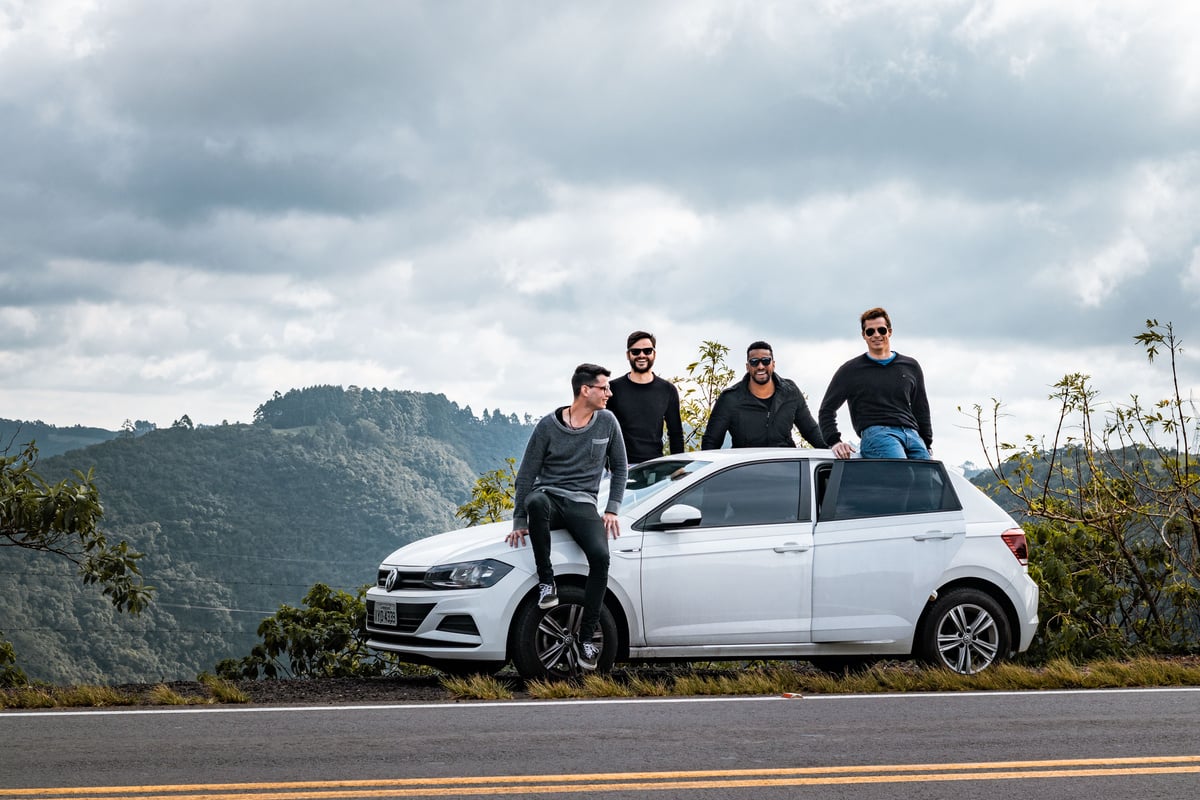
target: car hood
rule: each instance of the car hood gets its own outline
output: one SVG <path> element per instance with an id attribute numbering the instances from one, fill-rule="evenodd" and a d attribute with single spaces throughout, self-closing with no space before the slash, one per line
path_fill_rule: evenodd
<path id="1" fill-rule="evenodd" d="M 439 534 L 409 544 L 393 552 L 384 559 L 382 566 L 424 567 L 492 557 L 501 558 L 512 549 L 504 540 L 506 535 L 512 528 L 512 521 L 500 521 Z"/>

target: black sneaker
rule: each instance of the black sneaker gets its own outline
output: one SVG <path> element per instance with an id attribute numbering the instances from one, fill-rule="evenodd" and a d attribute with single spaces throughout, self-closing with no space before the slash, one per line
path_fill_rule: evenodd
<path id="1" fill-rule="evenodd" d="M 548 609 L 557 606 L 559 601 L 554 583 L 539 583 L 539 593 L 538 606 L 542 609 Z"/>
<path id="2" fill-rule="evenodd" d="M 591 671 L 597 669 L 601 648 L 591 642 L 586 642 L 581 645 L 578 655 L 578 661 L 579 665 L 582 669 Z"/>

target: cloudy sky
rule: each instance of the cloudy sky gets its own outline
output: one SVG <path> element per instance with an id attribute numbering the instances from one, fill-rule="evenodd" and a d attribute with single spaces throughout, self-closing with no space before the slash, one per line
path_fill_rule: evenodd
<path id="1" fill-rule="evenodd" d="M 982 455 L 969 419 L 956 409 L 1003 400 L 1007 438 L 1051 432 L 1058 414 L 1045 396 L 1064 373 L 1088 372 L 1105 399 L 1164 396 L 1168 375 L 1132 344 L 1148 318 L 1173 321 L 1186 346 L 1200 337 L 1200 13 L 1188 2 L 703 2 L 405 2 L 0 0 L 0 417 L 118 428 L 127 417 L 168 425 L 186 412 L 196 423 L 247 421 L 272 392 L 322 383 L 439 392 L 462 405 L 539 416 L 569 398 L 568 374 L 582 360 L 623 368 L 624 335 L 639 327 L 659 334 L 659 374 L 679 375 L 705 339 L 728 344 L 740 373 L 745 345 L 760 337 L 774 344 L 781 375 L 793 378 L 817 404 L 836 365 L 862 351 L 856 316 L 875 304 L 891 311 L 895 348 L 923 363 L 934 411 L 935 455 L 956 463 Z M 1200 381 L 1193 349 L 1180 362 L 1184 393 Z"/>

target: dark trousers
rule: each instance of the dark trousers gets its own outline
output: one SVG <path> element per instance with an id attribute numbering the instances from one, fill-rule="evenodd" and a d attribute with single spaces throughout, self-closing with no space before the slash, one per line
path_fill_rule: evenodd
<path id="1" fill-rule="evenodd" d="M 585 585 L 584 604 L 579 637 L 582 642 L 590 641 L 599 622 L 600 611 L 606 589 L 610 559 L 608 539 L 601 516 L 593 503 L 572 501 L 543 491 L 532 491 L 525 501 L 529 530 L 539 583 L 553 583 L 554 576 L 551 560 L 551 530 L 565 528 L 586 555 L 589 570 Z"/>

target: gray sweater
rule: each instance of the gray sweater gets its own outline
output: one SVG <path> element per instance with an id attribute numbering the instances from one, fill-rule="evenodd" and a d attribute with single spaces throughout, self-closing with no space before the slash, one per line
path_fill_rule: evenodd
<path id="1" fill-rule="evenodd" d="M 611 470 L 610 489 L 605 512 L 618 513 L 623 496 L 628 470 L 626 453 L 619 424 L 612 413 L 603 409 L 595 411 L 589 424 L 576 430 L 567 426 L 559 419 L 560 409 L 541 419 L 535 427 L 519 467 L 515 485 L 513 529 L 520 530 L 529 527 L 525 502 L 531 491 L 541 490 L 572 500 L 596 504 L 601 479 L 606 466 Z"/>

